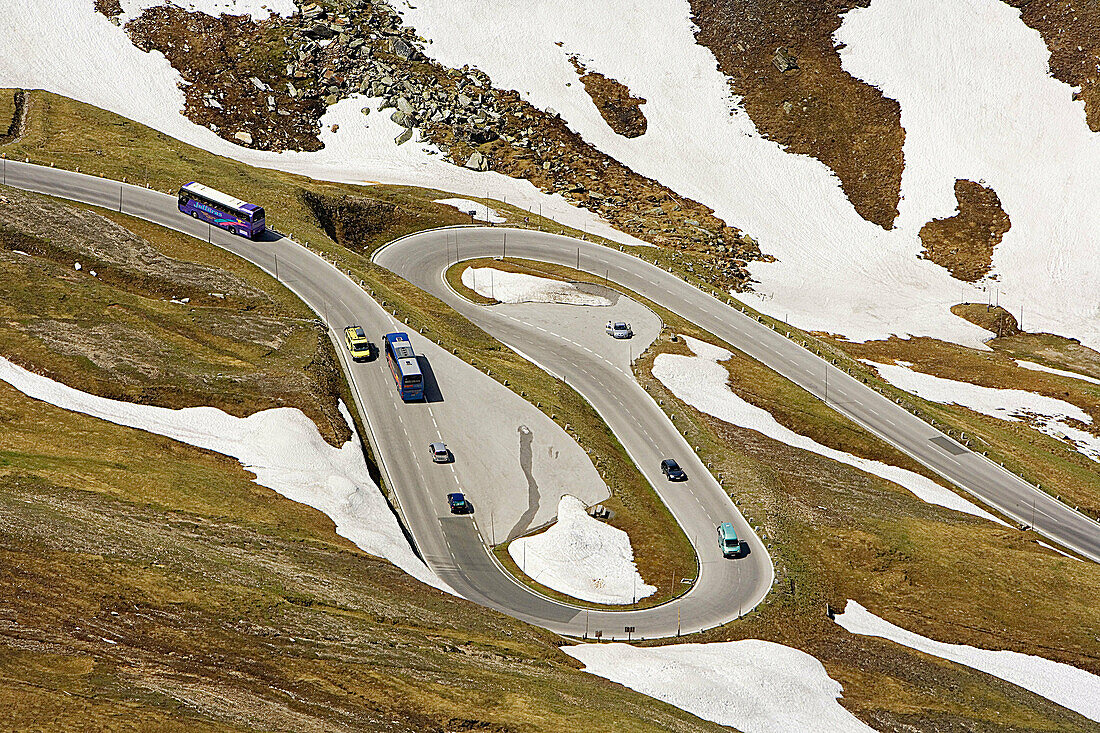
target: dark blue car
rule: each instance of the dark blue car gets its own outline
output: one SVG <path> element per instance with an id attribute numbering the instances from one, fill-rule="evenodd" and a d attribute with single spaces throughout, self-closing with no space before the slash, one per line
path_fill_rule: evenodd
<path id="1" fill-rule="evenodd" d="M 683 481 L 687 479 L 687 474 L 680 468 L 675 460 L 671 459 L 664 459 L 661 463 L 661 470 L 668 479 L 672 481 Z"/>
<path id="2" fill-rule="evenodd" d="M 462 493 L 450 493 L 447 498 L 451 513 L 456 514 L 462 514 L 472 512 L 472 507 Z"/>

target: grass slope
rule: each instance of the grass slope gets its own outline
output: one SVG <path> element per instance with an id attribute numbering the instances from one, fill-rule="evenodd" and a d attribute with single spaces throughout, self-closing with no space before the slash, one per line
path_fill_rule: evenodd
<path id="1" fill-rule="evenodd" d="M 0 290 L 6 294 L 0 301 L 0 354 L 60 381 L 106 397 L 173 408 L 212 405 L 239 416 L 282 405 L 301 406 L 334 445 L 341 445 L 350 434 L 336 407 L 343 383 L 328 339 L 311 312 L 286 289 L 270 286 L 270 278 L 252 265 L 199 241 L 114 212 L 98 212 L 0 186 Z"/>
<path id="2" fill-rule="evenodd" d="M 195 179 L 266 206 L 268 224 L 334 259 L 364 281 L 376 297 L 416 327 L 455 349 L 461 358 L 492 373 L 495 378 L 557 418 L 562 425 L 569 423 L 580 444 L 588 448 L 607 485 L 615 487 L 620 500 L 615 508 L 633 531 L 641 575 L 659 586 L 656 601 L 682 591 L 659 578 L 696 576 L 695 557 L 686 538 L 668 513 L 659 507 L 656 515 L 648 515 L 656 498 L 599 416 L 576 392 L 510 351 L 440 302 L 368 260 L 374 249 L 396 237 L 430 227 L 469 222 L 469 216 L 433 200 L 454 197 L 446 192 L 399 186 L 357 186 L 329 184 L 271 170 L 253 168 L 191 147 L 139 124 L 63 97 L 37 91 L 29 93 L 27 133 L 15 143 L 0 147 L 1 154 L 116 179 L 125 178 L 163 190 L 173 190 L 183 182 Z M 482 200 L 512 222 L 579 236 L 583 234 L 503 203 Z"/>
<path id="3" fill-rule="evenodd" d="M 372 730 L 384 731 L 719 730 L 675 709 L 578 671 L 550 634 L 420 584 L 385 562 L 365 555 L 337 535 L 326 516 L 256 485 L 235 461 L 156 436 L 38 403 L 0 384 L 0 410 L 5 438 L 0 460 L 0 705 L 5 711 L 4 729 L 159 730 Z"/>

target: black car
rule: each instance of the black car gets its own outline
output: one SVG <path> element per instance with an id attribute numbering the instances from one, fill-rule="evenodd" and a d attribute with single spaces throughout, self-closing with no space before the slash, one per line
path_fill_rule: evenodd
<path id="1" fill-rule="evenodd" d="M 467 501 L 462 493 L 450 493 L 447 498 L 451 513 L 456 514 L 463 514 L 471 512 L 472 508 L 471 504 Z"/>
<path id="2" fill-rule="evenodd" d="M 666 478 L 672 481 L 683 481 L 687 479 L 687 475 L 679 466 L 675 460 L 671 459 L 664 459 L 661 463 L 661 469 Z"/>

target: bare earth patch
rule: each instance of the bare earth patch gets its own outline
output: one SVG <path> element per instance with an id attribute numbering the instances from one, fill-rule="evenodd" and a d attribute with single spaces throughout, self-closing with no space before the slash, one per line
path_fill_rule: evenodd
<path id="1" fill-rule="evenodd" d="M 957 279 L 974 282 L 988 274 L 992 267 L 992 253 L 1011 226 L 1008 215 L 1004 212 L 996 192 L 986 186 L 963 179 L 957 179 L 954 188 L 958 206 L 958 213 L 952 217 L 932 220 L 922 227 L 919 234 L 924 246 L 924 257 L 944 267 Z"/>
<path id="2" fill-rule="evenodd" d="M 9 143 L 19 136 L 22 128 L 26 99 L 25 92 L 20 89 L 2 89 L 0 93 L 0 145 Z"/>
<path id="3" fill-rule="evenodd" d="M 615 133 L 628 138 L 638 137 L 646 132 L 647 120 L 641 108 L 647 100 L 632 95 L 628 87 L 616 80 L 607 77 L 600 73 L 589 71 L 577 57 L 573 55 L 570 59 L 587 92 L 603 118 Z"/>
<path id="4" fill-rule="evenodd" d="M 863 218 L 889 230 L 896 219 L 903 165 L 902 147 L 904 139 L 898 103 L 844 71 L 832 35 L 840 25 L 840 16 L 851 8 L 866 6 L 868 0 L 826 0 L 809 3 L 793 0 L 691 0 L 693 20 L 698 26 L 697 41 L 714 53 L 735 94 L 742 95 L 744 108 L 759 131 L 791 152 L 815 157 L 835 172 L 854 207 Z"/>

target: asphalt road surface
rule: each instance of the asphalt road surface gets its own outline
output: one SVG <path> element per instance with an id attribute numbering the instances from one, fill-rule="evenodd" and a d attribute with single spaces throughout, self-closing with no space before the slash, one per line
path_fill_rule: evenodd
<path id="1" fill-rule="evenodd" d="M 577 268 L 619 284 L 680 315 L 732 345 L 823 400 L 832 407 L 987 504 L 1062 545 L 1100 562 L 1100 524 L 947 436 L 866 385 L 753 318 L 650 263 L 609 247 L 543 232 L 496 228 L 462 228 L 429 231 L 398 240 L 375 252 L 375 261 L 436 295 L 494 335 L 565 377 L 572 384 L 591 382 L 593 378 L 584 374 L 589 360 L 576 359 L 571 366 L 560 338 L 531 332 L 493 317 L 492 310 L 473 306 L 445 286 L 440 274 L 457 259 L 506 256 L 544 261 Z M 611 425 L 620 423 L 609 404 L 601 412 Z M 596 383 L 583 390 L 590 399 L 602 390 Z"/>
<path id="2" fill-rule="evenodd" d="M 464 228 L 424 232 L 392 243 L 376 253 L 376 261 L 444 300 L 464 315 L 574 387 L 598 409 L 686 531 L 700 558 L 700 576 L 689 594 L 657 608 L 633 611 L 587 611 L 537 595 L 504 572 L 487 551 L 485 517 L 453 517 L 447 513 L 444 496 L 455 484 L 454 478 L 432 466 L 421 436 L 440 424 L 468 424 L 469 416 L 454 399 L 408 406 L 394 399 L 394 388 L 377 364 L 351 364 L 338 348 L 371 433 L 368 437 L 399 500 L 401 513 L 420 552 L 432 569 L 461 596 L 562 634 L 625 638 L 630 626 L 632 638 L 665 636 L 709 628 L 730 621 L 759 602 L 770 588 L 774 575 L 766 550 L 663 412 L 620 366 L 570 342 L 570 334 L 539 330 L 491 308 L 477 307 L 452 293 L 441 274 L 454 259 L 503 255 L 503 228 Z M 691 320 L 824 400 L 826 378 L 830 405 L 978 498 L 1068 548 L 1100 562 L 1100 525 L 942 434 L 870 388 L 744 314 L 653 265 L 614 249 L 546 233 L 507 229 L 507 255 L 569 265 L 610 279 Z M 393 324 L 388 315 L 364 291 L 315 254 L 281 237 L 251 243 L 178 214 L 175 196 L 70 172 L 7 161 L 4 172 L 7 184 L 118 210 L 125 212 L 213 242 L 274 273 L 277 258 L 280 279 L 336 330 L 348 323 L 363 323 L 371 336 Z M 720 521 L 732 521 L 749 543 L 749 555 L 732 561 L 720 558 L 714 527 Z M 675 457 L 688 472 L 689 481 L 672 485 L 660 475 L 657 463 L 665 456 Z"/>
<path id="3" fill-rule="evenodd" d="M 536 594 L 506 573 L 491 555 L 484 540 L 490 532 L 483 514 L 451 516 L 444 496 L 456 486 L 454 478 L 431 463 L 424 438 L 434 439 L 441 424 L 469 425 L 470 411 L 451 398 L 406 405 L 397 399 L 383 360 L 363 364 L 347 362 L 345 349 L 337 348 L 370 430 L 369 438 L 398 500 L 401 514 L 422 556 L 435 573 L 461 596 L 562 634 L 580 636 L 601 634 L 604 639 L 651 638 L 708 629 L 734 619 L 764 599 L 774 579 L 770 557 L 735 507 L 666 416 L 622 369 L 583 351 L 572 355 L 578 378 L 576 387 L 591 400 L 611 399 L 601 412 L 614 418 L 616 432 L 687 533 L 700 557 L 700 573 L 692 588 L 677 600 L 649 610 L 589 611 Z M 336 331 L 349 323 L 360 323 L 372 334 L 391 329 L 394 321 L 367 293 L 314 253 L 278 235 L 256 242 L 239 238 L 178 213 L 175 196 L 76 173 L 7 161 L 4 173 L 8 185 L 119 210 L 212 242 L 275 274 Z M 714 527 L 721 521 L 732 521 L 749 546 L 746 556 L 736 559 L 721 558 Z M 688 472 L 689 481 L 671 484 L 659 473 L 659 460 L 670 455 L 676 457 Z M 430 360 L 438 378 L 448 353 L 440 349 Z M 414 335 L 414 346 L 429 353 L 431 343 Z M 513 341 L 520 342 L 531 334 L 519 323 Z M 544 416 L 528 405 L 532 422 Z M 558 363 L 546 357 L 546 366 L 554 371 Z M 540 343 L 535 339 L 530 350 L 537 354 Z"/>

